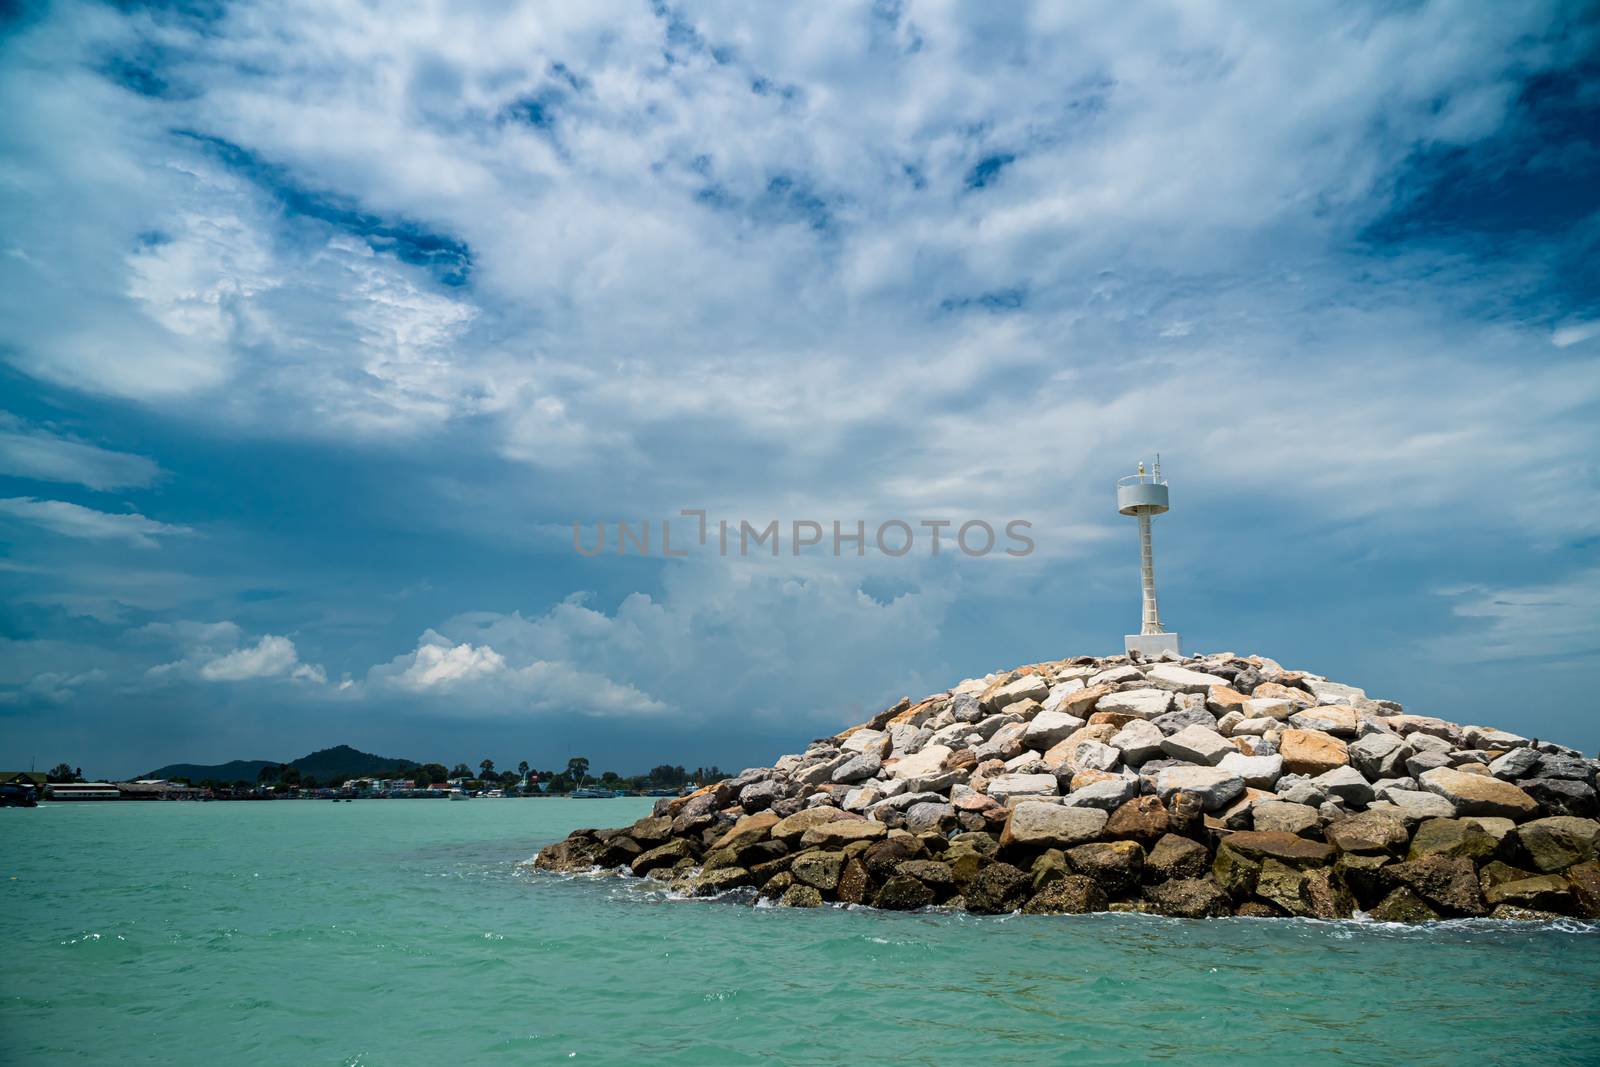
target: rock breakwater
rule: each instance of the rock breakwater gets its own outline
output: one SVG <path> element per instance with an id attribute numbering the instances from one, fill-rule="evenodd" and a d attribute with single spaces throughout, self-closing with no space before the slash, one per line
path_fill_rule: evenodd
<path id="1" fill-rule="evenodd" d="M 651 815 L 625 828 L 580 830 L 540 851 L 534 866 L 551 871 L 608 870 L 664 882 L 689 896 L 742 896 L 806 908 L 833 902 L 906 910 L 937 905 L 981 914 L 1134 911 L 1184 917 L 1237 915 L 1345 918 L 1361 911 L 1386 922 L 1489 916 L 1506 919 L 1600 917 L 1600 803 L 1595 786 L 1600 762 L 1560 744 L 1406 711 L 1399 704 L 1262 657 L 1224 654 L 1152 661 L 1120 656 L 1044 662 L 970 681 L 913 703 L 906 698 L 866 722 L 688 796 L 660 801 Z"/>

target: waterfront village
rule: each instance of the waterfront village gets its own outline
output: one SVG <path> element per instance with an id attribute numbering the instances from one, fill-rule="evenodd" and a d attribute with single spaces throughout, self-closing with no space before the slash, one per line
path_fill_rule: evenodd
<path id="1" fill-rule="evenodd" d="M 263 761 L 241 761 L 209 768 L 178 764 L 129 781 L 87 780 L 80 769 L 63 763 L 47 771 L 0 771 L 0 805 L 30 807 L 39 801 L 72 802 L 103 801 L 217 801 L 403 799 L 491 799 L 560 797 L 602 799 L 630 796 L 677 797 L 729 776 L 716 766 L 691 769 L 663 764 L 642 775 L 623 777 L 611 770 L 591 777 L 588 759 L 574 756 L 562 770 L 536 770 L 523 760 L 514 770 L 497 771 L 493 760 L 481 760 L 476 773 L 460 762 L 450 769 L 439 763 L 418 764 L 405 760 L 385 760 L 341 745 L 284 765 Z M 339 768 L 338 764 L 390 763 L 386 771 L 359 773 Z M 296 764 L 327 767 L 321 774 L 311 773 Z M 231 771 L 235 774 L 199 774 L 194 771 Z M 254 768 L 253 777 L 238 777 L 238 772 Z M 173 768 L 186 769 L 192 773 L 175 773 Z"/>

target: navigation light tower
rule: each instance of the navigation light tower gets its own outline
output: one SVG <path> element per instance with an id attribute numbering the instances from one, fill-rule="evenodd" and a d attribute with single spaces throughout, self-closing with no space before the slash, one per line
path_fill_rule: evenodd
<path id="1" fill-rule="evenodd" d="M 1143 600 L 1142 624 L 1139 634 L 1125 636 L 1125 648 L 1128 653 L 1138 652 L 1147 657 L 1155 657 L 1167 651 L 1180 655 L 1179 636 L 1163 630 L 1160 620 L 1155 585 L 1151 529 L 1151 517 L 1169 510 L 1168 487 L 1161 474 L 1160 459 L 1157 453 L 1152 471 L 1147 473 L 1143 462 L 1139 462 L 1137 474 L 1119 479 L 1117 486 L 1117 501 L 1120 514 L 1136 516 L 1139 525 L 1141 552 L 1141 569 Z"/>

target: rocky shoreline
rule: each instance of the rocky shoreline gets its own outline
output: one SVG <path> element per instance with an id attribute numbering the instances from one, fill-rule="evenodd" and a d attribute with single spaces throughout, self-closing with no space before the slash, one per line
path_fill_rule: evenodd
<path id="1" fill-rule="evenodd" d="M 546 871 L 611 871 L 656 880 L 690 896 L 735 896 L 808 908 L 834 902 L 902 911 L 938 905 L 981 914 L 1119 911 L 1193 917 L 1236 915 L 1347 918 L 1361 911 L 1377 921 L 1417 922 L 1456 917 L 1515 919 L 1600 918 L 1598 761 L 1566 746 L 1425 715 L 1262 657 L 1224 654 L 1183 658 L 1077 657 L 974 679 L 914 703 L 904 699 L 868 721 L 686 797 L 662 800 L 652 815 L 619 830 L 582 829 L 540 851 L 534 865 Z"/>

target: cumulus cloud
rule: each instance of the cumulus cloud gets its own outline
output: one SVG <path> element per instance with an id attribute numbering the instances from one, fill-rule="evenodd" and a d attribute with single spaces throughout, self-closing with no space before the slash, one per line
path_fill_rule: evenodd
<path id="1" fill-rule="evenodd" d="M 245 643 L 242 630 L 235 623 L 225 621 L 216 623 L 185 622 L 172 626 L 158 624 L 143 628 L 142 635 L 171 638 L 185 650 L 183 658 L 152 666 L 144 673 L 147 679 L 165 681 L 189 678 L 209 682 L 238 683 L 261 679 L 286 679 L 320 686 L 326 684 L 326 673 L 322 666 L 301 662 L 295 643 L 286 636 L 265 634 L 252 643 Z"/>
<path id="2" fill-rule="evenodd" d="M 424 634 L 408 663 L 403 656 L 396 662 L 403 662 L 405 668 L 392 676 L 394 684 L 417 691 L 425 690 L 504 673 L 508 669 L 504 657 L 488 646 L 454 645 L 440 635 L 430 630 Z"/>
<path id="3" fill-rule="evenodd" d="M 520 714 L 559 713 L 592 716 L 649 717 L 668 710 L 667 705 L 633 687 L 564 662 L 523 658 L 513 663 L 491 646 L 456 643 L 431 628 L 422 635 L 415 650 L 368 671 L 368 697 L 379 700 L 383 691 L 399 691 L 442 702 L 434 706 L 449 713 L 484 716 L 514 716 Z"/>
<path id="4" fill-rule="evenodd" d="M 0 515 L 9 516 L 44 528 L 56 534 L 75 539 L 121 542 L 134 547 L 150 549 L 160 546 L 157 538 L 193 534 L 193 528 L 163 523 L 136 513 L 130 514 L 108 513 L 65 501 L 18 497 L 0 499 Z"/>
<path id="5" fill-rule="evenodd" d="M 939 629 L 959 581 L 947 573 L 920 575 L 890 598 L 877 599 L 862 590 L 864 570 L 803 560 L 735 568 L 699 565 L 672 572 L 659 598 L 635 592 L 609 613 L 598 609 L 587 594 L 574 594 L 540 615 L 477 612 L 460 615 L 425 633 L 416 650 L 371 670 L 368 682 L 412 691 L 449 693 L 452 705 L 463 690 L 525 694 L 536 709 L 646 718 L 667 713 L 684 728 L 728 719 L 808 729 L 863 715 L 874 702 L 888 702 L 903 694 L 895 686 L 930 691 L 950 682 L 939 650 Z"/>

